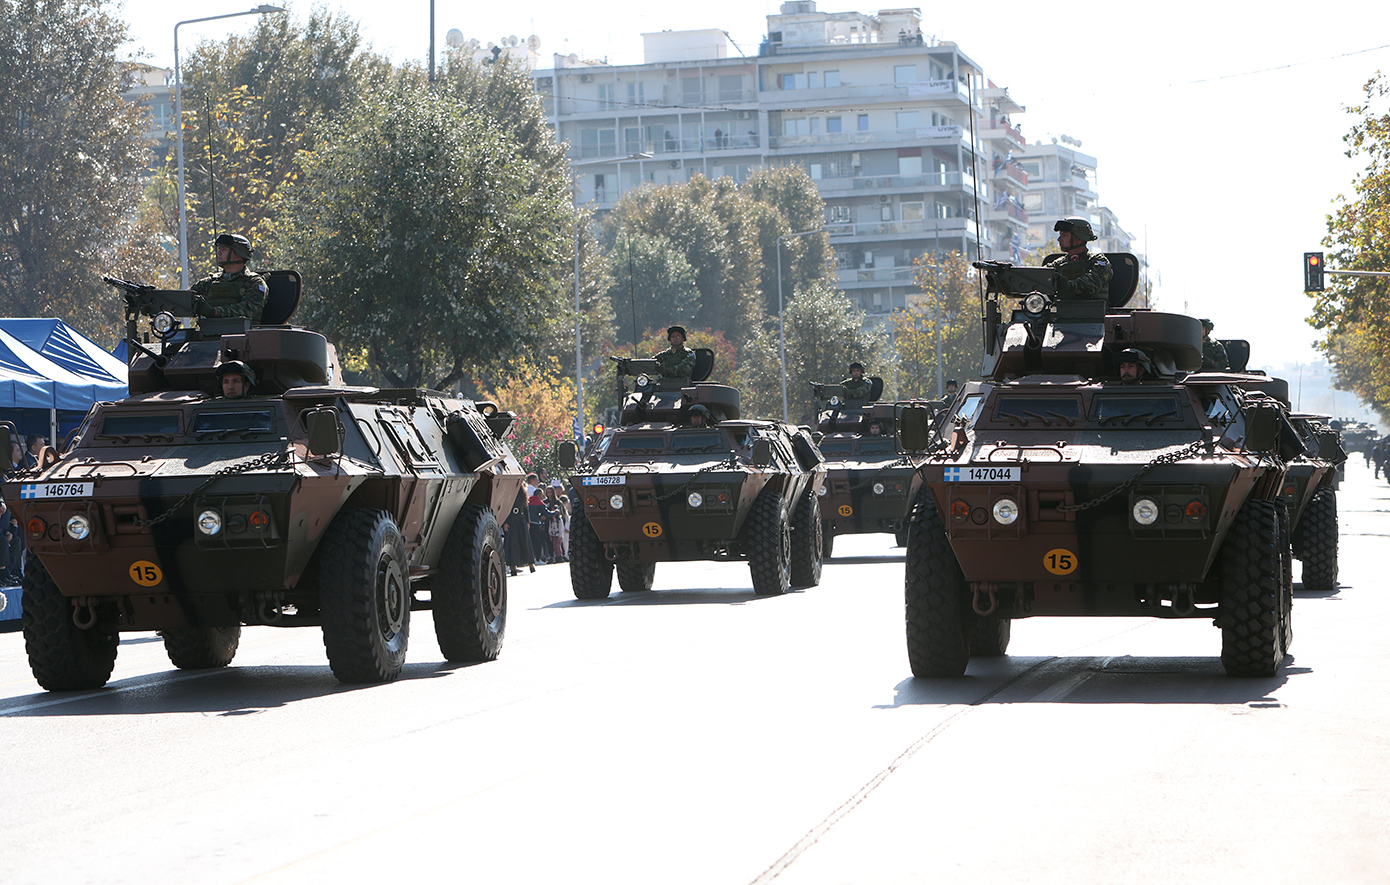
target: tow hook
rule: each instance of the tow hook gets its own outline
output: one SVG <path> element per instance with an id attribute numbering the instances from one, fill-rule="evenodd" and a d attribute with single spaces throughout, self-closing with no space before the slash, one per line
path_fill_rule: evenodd
<path id="1" fill-rule="evenodd" d="M 973 595 L 972 606 L 975 613 L 984 618 L 994 613 L 997 607 L 997 585 L 992 582 L 979 582 L 973 585 Z M 983 604 L 987 599 L 987 607 Z"/>
<path id="2" fill-rule="evenodd" d="M 95 626 L 97 619 L 96 605 L 91 597 L 76 597 L 73 601 L 74 608 L 73 613 L 73 623 L 78 629 L 87 630 Z"/>

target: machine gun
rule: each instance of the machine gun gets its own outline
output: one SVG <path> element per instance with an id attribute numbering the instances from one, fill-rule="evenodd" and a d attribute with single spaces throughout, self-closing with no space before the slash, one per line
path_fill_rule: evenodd
<path id="1" fill-rule="evenodd" d="M 1039 293 L 1046 296 L 1056 296 L 1055 284 L 1056 272 L 1053 268 L 1039 267 L 1017 267 L 1008 262 L 985 260 L 972 262 L 972 266 L 985 272 L 988 293 L 995 293 L 1008 297 L 1024 297 L 1033 293 Z"/>
<path id="2" fill-rule="evenodd" d="M 102 276 L 104 282 L 123 291 L 126 301 L 128 320 L 140 316 L 154 317 L 161 313 L 168 313 L 174 316 L 195 316 L 199 297 L 195 292 L 187 290 L 161 290 L 152 286 L 134 283 L 109 276 Z"/>
<path id="3" fill-rule="evenodd" d="M 659 384 L 661 379 L 661 365 L 659 361 L 653 358 L 644 358 L 611 356 L 608 358 L 616 363 L 619 392 L 626 393 L 626 388 L 621 379 L 625 375 L 636 377 L 636 385 L 640 389 Z"/>

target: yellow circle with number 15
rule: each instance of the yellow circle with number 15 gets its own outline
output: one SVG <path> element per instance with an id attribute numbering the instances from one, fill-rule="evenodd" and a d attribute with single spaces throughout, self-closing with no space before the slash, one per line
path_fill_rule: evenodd
<path id="1" fill-rule="evenodd" d="M 663 530 L 660 524 L 653 522 L 644 523 L 642 530 L 645 536 L 652 538 L 656 538 L 662 536 Z"/>
<path id="2" fill-rule="evenodd" d="M 853 515 L 853 507 L 847 504 L 843 504 L 838 507 L 838 512 L 840 516 L 847 517 Z"/>
<path id="3" fill-rule="evenodd" d="M 1057 548 L 1047 552 L 1044 556 L 1043 563 L 1046 570 L 1055 575 L 1068 575 L 1075 571 L 1078 565 L 1077 556 L 1071 551 L 1061 548 Z"/>
<path id="4" fill-rule="evenodd" d="M 134 582 L 142 586 L 151 587 L 156 586 L 162 582 L 163 578 L 162 572 L 158 565 L 150 561 L 142 560 L 132 564 L 129 569 L 129 575 Z"/>

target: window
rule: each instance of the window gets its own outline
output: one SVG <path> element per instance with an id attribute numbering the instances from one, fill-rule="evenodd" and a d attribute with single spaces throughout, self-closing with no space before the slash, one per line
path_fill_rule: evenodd
<path id="1" fill-rule="evenodd" d="M 640 82 L 627 84 L 628 104 L 632 106 L 640 106 L 645 104 L 644 93 L 644 84 Z"/>
<path id="2" fill-rule="evenodd" d="M 900 111 L 896 113 L 896 126 L 899 131 L 908 130 L 913 130 L 918 128 L 918 111 Z"/>
<path id="3" fill-rule="evenodd" d="M 813 180 L 820 180 L 823 178 L 822 169 L 822 164 L 814 163 L 809 165 L 809 177 Z"/>
<path id="4" fill-rule="evenodd" d="M 888 222 L 893 221 L 893 208 L 891 203 L 880 205 L 880 211 L 881 221 Z"/>
<path id="5" fill-rule="evenodd" d="M 102 434 L 109 436 L 175 435 L 179 433 L 179 413 L 158 413 L 135 415 L 106 415 L 102 428 Z"/>
<path id="6" fill-rule="evenodd" d="M 806 118 L 784 118 L 783 123 L 783 135 L 804 135 L 808 133 L 808 122 Z"/>
<path id="7" fill-rule="evenodd" d="M 1041 212 L 1042 208 L 1042 193 L 1025 193 L 1022 200 L 1023 208 L 1030 212 Z"/>
<path id="8" fill-rule="evenodd" d="M 922 175 L 923 168 L 920 148 L 911 148 L 898 150 L 898 175 Z"/>
<path id="9" fill-rule="evenodd" d="M 826 133 L 838 133 L 842 131 L 842 117 L 830 117 L 826 119 Z"/>
<path id="10" fill-rule="evenodd" d="M 840 74 L 838 70 L 826 70 L 823 75 L 825 88 L 836 88 L 841 85 L 840 78 Z"/>
<path id="11" fill-rule="evenodd" d="M 616 107 L 616 88 L 614 84 L 599 84 L 598 89 L 600 109 L 612 109 Z"/>
<path id="12" fill-rule="evenodd" d="M 806 88 L 811 89 L 815 89 L 820 87 L 820 72 L 808 72 L 806 75 Z"/>
<path id="13" fill-rule="evenodd" d="M 809 133 L 813 135 L 817 135 L 821 133 L 822 120 L 818 117 L 809 118 Z"/>
<path id="14" fill-rule="evenodd" d="M 859 114 L 857 118 L 857 129 L 862 132 L 869 131 L 869 114 Z"/>
<path id="15" fill-rule="evenodd" d="M 917 69 L 915 64 L 913 65 L 894 65 L 894 82 L 897 84 L 907 84 L 917 82 Z"/>
<path id="16" fill-rule="evenodd" d="M 924 201 L 914 201 L 901 203 L 902 220 L 906 222 L 911 221 L 923 221 L 925 217 Z"/>
<path id="17" fill-rule="evenodd" d="M 801 73 L 794 73 L 790 74 L 778 74 L 779 88 L 785 90 L 796 90 L 806 88 L 806 84 L 805 75 Z"/>
<path id="18" fill-rule="evenodd" d="M 850 223 L 851 219 L 851 214 L 848 206 L 840 204 L 827 206 L 827 221 L 830 223 Z"/>
<path id="19" fill-rule="evenodd" d="M 624 151 L 629 154 L 641 152 L 643 148 L 642 130 L 638 127 L 629 127 L 624 129 Z"/>
<path id="20" fill-rule="evenodd" d="M 719 75 L 718 81 L 721 101 L 738 101 L 743 99 L 743 79 L 741 75 Z"/>
<path id="21" fill-rule="evenodd" d="M 701 99 L 701 86 L 699 76 L 681 76 L 681 94 L 682 102 L 687 104 L 698 103 Z"/>
<path id="22" fill-rule="evenodd" d="M 1020 163 L 1023 170 L 1030 179 L 1041 179 L 1042 175 L 1042 165 L 1040 161 L 1034 160 L 1025 160 Z"/>

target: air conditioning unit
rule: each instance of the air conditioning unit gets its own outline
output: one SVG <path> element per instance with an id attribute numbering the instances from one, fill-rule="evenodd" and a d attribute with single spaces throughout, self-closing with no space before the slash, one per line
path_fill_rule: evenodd
<path id="1" fill-rule="evenodd" d="M 537 85 L 542 88 L 548 88 L 553 86 L 553 78 L 549 77 L 537 78 Z"/>
<path id="2" fill-rule="evenodd" d="M 752 111 L 745 110 L 737 111 L 737 119 L 742 120 L 747 120 L 752 119 L 753 115 Z"/>
<path id="3" fill-rule="evenodd" d="M 680 161 L 676 160 L 671 160 L 669 163 L 670 168 L 675 169 L 680 168 Z"/>
<path id="4" fill-rule="evenodd" d="M 890 203 L 892 199 L 891 195 L 884 194 L 879 196 L 880 203 L 884 203 L 885 204 Z"/>
<path id="5" fill-rule="evenodd" d="M 851 163 L 852 167 L 857 168 L 861 167 L 861 156 L 859 152 L 853 152 L 851 155 Z"/>
<path id="6" fill-rule="evenodd" d="M 581 83 L 587 83 L 591 82 L 592 78 L 592 74 L 581 74 L 580 79 L 579 77 Z"/>

